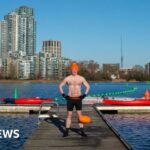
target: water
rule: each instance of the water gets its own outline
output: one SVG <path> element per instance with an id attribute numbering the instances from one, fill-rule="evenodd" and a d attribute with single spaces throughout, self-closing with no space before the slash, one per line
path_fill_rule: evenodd
<path id="1" fill-rule="evenodd" d="M 131 145 L 133 149 L 138 150 L 149 150 L 150 148 L 150 115 L 148 114 L 122 114 L 110 115 L 106 114 L 105 117 L 111 124 L 127 142 Z"/>
<path id="2" fill-rule="evenodd" d="M 0 137 L 0 149 L 3 150 L 19 150 L 23 145 L 26 140 L 31 136 L 32 132 L 36 129 L 38 125 L 37 126 L 38 121 L 37 117 L 32 115 L 26 115 L 18 114 L 20 115 L 13 114 L 15 115 L 4 114 L 2 115 L 1 113 L 0 118 L 0 128 L 1 132 Z M 12 129 L 14 133 L 14 130 L 19 130 L 18 135 L 19 133 L 19 138 L 14 138 L 15 135 L 13 133 L 10 139 L 8 136 L 6 137 L 5 138 L 3 132 L 2 134 L 2 129 L 5 133 L 7 129 L 7 131 L 11 132 Z"/>
<path id="3" fill-rule="evenodd" d="M 141 150 L 145 149 L 150 146 L 149 144 L 150 142 L 149 130 L 150 128 L 149 126 L 150 122 L 150 117 L 147 115 L 145 119 L 142 119 L 140 116 L 136 115 L 131 116 L 125 115 L 120 116 L 117 118 L 113 118 L 117 116 L 115 115 L 115 116 L 111 115 L 113 116 L 106 116 L 117 129 L 125 139 L 127 139 L 135 149 L 141 149 Z M 21 135 L 19 139 L 0 139 L 0 149 L 6 149 L 4 150 L 11 149 L 11 150 L 16 149 L 14 150 L 21 148 L 21 147 L 25 141 L 32 133 L 36 128 L 37 126 L 37 118 L 32 116 L 22 116 L 18 115 L 16 116 L 12 115 L 8 116 L 4 115 L 0 115 L 0 128 L 1 130 L 6 129 L 11 129 L 9 128 L 15 129 L 19 129 Z M 29 83 L 14 83 L 10 84 L 6 83 L 0 84 L 0 97 L 6 97 L 4 98 L 13 97 L 14 91 L 16 87 L 18 89 L 19 97 L 48 97 L 57 98 L 57 100 L 60 104 L 64 104 L 66 102 L 62 97 L 60 93 L 59 94 L 58 84 L 52 83 L 31 83 L 27 82 Z M 125 90 L 132 87 L 137 87 L 137 91 L 135 92 L 127 93 L 122 95 L 118 95 L 116 96 L 129 97 L 142 97 L 145 90 L 147 87 L 150 91 L 150 83 L 145 82 L 141 83 L 114 83 L 104 82 L 102 83 L 90 83 L 90 90 L 89 95 L 105 93 L 115 91 L 120 91 Z M 64 91 L 67 93 L 67 88 L 65 85 Z M 84 87 L 82 87 L 82 91 L 84 91 Z M 143 131 L 144 129 L 144 133 L 143 135 Z M 134 117 L 136 118 L 131 118 Z M 140 144 L 143 143 L 142 145 Z"/>
<path id="4" fill-rule="evenodd" d="M 59 94 L 58 84 L 52 83 L 31 83 L 27 82 L 29 83 L 22 83 L 4 84 L 6 83 L 0 84 L 0 97 L 6 97 L 4 98 L 13 97 L 15 88 L 19 89 L 18 90 L 19 96 L 17 97 L 44 97 L 42 98 L 47 97 L 58 98 L 58 102 L 61 103 L 65 103 L 65 99 L 64 101 L 63 99 L 60 93 Z M 133 87 L 137 87 L 138 88 L 136 92 L 133 93 L 133 92 L 122 95 L 118 95 L 116 96 L 131 97 L 142 97 L 144 92 L 145 88 L 149 88 L 150 90 L 150 83 L 109 83 L 106 82 L 102 83 L 90 83 L 90 90 L 89 95 L 105 93 L 108 93 L 114 91 L 122 91 L 129 88 Z M 64 89 L 67 94 L 67 88 L 65 85 Z M 82 89 L 83 92 L 84 88 L 84 86 Z"/>

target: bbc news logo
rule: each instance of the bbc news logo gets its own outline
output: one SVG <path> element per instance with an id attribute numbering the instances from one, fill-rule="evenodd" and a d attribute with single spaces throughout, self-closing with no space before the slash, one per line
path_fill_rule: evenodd
<path id="1" fill-rule="evenodd" d="M 15 130 L 0 130 L 0 139 L 7 138 L 12 139 L 10 138 L 15 138 L 16 139 L 20 137 L 19 130 L 17 129 L 13 129 Z"/>

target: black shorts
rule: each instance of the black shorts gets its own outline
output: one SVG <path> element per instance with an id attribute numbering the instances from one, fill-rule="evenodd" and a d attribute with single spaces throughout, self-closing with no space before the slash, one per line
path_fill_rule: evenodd
<path id="1" fill-rule="evenodd" d="M 67 102 L 67 111 L 73 111 L 73 110 L 75 106 L 76 110 L 82 110 L 82 100 L 74 100 L 68 99 Z"/>

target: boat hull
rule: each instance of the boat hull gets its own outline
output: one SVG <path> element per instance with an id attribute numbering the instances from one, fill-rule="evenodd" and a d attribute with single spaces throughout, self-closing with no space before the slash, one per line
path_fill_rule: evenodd
<path id="1" fill-rule="evenodd" d="M 106 99 L 103 100 L 103 104 L 108 105 L 114 105 L 129 106 L 150 106 L 150 99 L 145 99 L 141 98 L 141 99 L 127 100 L 120 100 Z"/>
<path id="2" fill-rule="evenodd" d="M 44 99 L 42 98 L 36 97 L 34 98 L 18 98 L 14 100 L 14 103 L 17 104 L 41 104 L 47 102 L 51 102 L 54 100 L 52 98 L 48 98 Z"/>

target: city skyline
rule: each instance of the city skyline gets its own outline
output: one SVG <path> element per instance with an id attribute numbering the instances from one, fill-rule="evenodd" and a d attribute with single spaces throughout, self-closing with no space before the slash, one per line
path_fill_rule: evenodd
<path id="1" fill-rule="evenodd" d="M 144 66 L 147 62 L 150 62 L 150 58 L 149 57 L 150 53 L 149 49 L 150 47 L 149 43 L 150 37 L 150 22 L 148 19 L 150 10 L 149 9 L 150 3 L 148 0 L 140 1 L 135 0 L 131 1 L 115 0 L 113 2 L 109 0 L 103 1 L 94 0 L 72 1 L 67 0 L 59 1 L 48 1 L 36 2 L 36 3 L 32 0 L 29 1 L 25 0 L 9 0 L 9 2 L 12 1 L 11 6 L 8 6 L 8 0 L 0 3 L 2 8 L 0 12 L 0 21 L 7 14 L 18 7 L 25 5 L 34 9 L 35 16 L 37 23 L 37 39 L 36 52 L 41 51 L 42 47 L 42 41 L 51 39 L 54 40 L 58 40 L 62 41 L 62 56 L 77 60 L 87 60 L 92 59 L 96 61 L 101 64 L 106 63 L 120 63 L 121 51 L 120 36 L 122 36 L 122 44 L 124 60 L 124 67 L 131 67 L 137 64 Z"/>
<path id="2" fill-rule="evenodd" d="M 30 7 L 25 6 L 21 6 L 10 12 L 8 14 L 4 16 L 4 20 L 0 21 L 0 78 L 2 78 L 9 79 L 7 78 L 16 79 L 42 79 L 59 79 L 66 75 L 68 71 L 66 69 L 70 62 L 70 59 L 65 58 L 61 56 L 61 41 L 52 40 L 44 41 L 43 42 L 42 49 L 39 53 L 35 53 L 36 33 L 36 21 L 34 17 L 34 9 Z"/>

